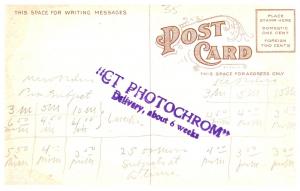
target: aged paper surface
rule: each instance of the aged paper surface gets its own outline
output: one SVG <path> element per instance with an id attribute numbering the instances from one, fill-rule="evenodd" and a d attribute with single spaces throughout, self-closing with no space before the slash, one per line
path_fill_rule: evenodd
<path id="1" fill-rule="evenodd" d="M 296 113 L 295 102 L 295 51 L 295 10 L 289 7 L 224 5 L 218 6 L 151 5 L 59 6 L 24 6 L 12 5 L 6 7 L 5 62 L 6 93 L 5 98 L 5 145 L 4 154 L 5 184 L 48 184 L 139 185 L 205 186 L 216 185 L 281 185 L 290 186 L 295 183 L 295 118 Z M 145 89 L 174 103 L 178 113 L 165 112 L 174 109 L 172 103 L 164 108 L 157 108 L 155 103 L 148 103 L 139 97 Z M 143 115 L 136 106 L 131 107 L 112 98 L 116 90 L 143 107 Z M 112 81 L 104 81 L 117 74 L 122 77 L 115 88 Z M 132 92 L 124 93 L 132 81 L 138 85 Z M 148 116 L 148 111 L 154 111 L 163 118 Z M 188 116 L 182 117 L 180 111 L 193 116 L 194 122 L 188 120 Z M 113 75 L 104 76 L 103 69 L 114 71 Z M 213 129 L 213 123 L 223 129 Z M 180 129 L 178 125 L 185 126 L 186 130 Z M 198 134 L 191 135 L 192 130 Z"/>

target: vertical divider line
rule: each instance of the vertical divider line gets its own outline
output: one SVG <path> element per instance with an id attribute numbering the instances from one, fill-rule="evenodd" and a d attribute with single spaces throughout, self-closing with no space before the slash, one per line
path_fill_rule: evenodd
<path id="1" fill-rule="evenodd" d="M 38 107 L 37 105 L 39 104 L 35 103 L 34 114 L 34 130 L 33 143 L 32 154 L 31 159 L 32 157 L 30 172 L 30 178 L 32 174 L 32 171 L 34 163 L 34 158 L 35 150 L 36 140 L 37 134 L 36 136 L 37 121 L 37 111 Z"/>
<path id="2" fill-rule="evenodd" d="M 270 101 L 269 96 L 269 92 L 270 86 L 269 88 L 269 83 L 267 80 L 266 85 L 266 98 L 265 103 L 266 103 L 264 119 L 263 127 L 264 125 L 263 131 L 264 129 L 264 135 L 268 135 L 269 128 L 268 127 L 268 123 L 269 119 L 268 121 L 269 113 Z"/>
<path id="3" fill-rule="evenodd" d="M 231 178 L 230 168 L 231 162 L 232 150 L 231 152 L 232 148 L 232 137 L 230 137 L 229 152 L 229 156 L 228 154 L 229 158 L 228 161 L 227 172 L 228 180 L 232 179 Z"/>
<path id="4" fill-rule="evenodd" d="M 100 171 L 101 165 L 101 156 L 102 152 L 101 154 L 102 150 L 102 144 L 103 138 L 100 138 L 99 147 L 99 160 L 97 170 L 96 181 L 98 181 Z M 101 108 L 100 111 L 101 113 Z"/>
<path id="5" fill-rule="evenodd" d="M 148 24 L 148 45 L 149 63 L 149 88 L 151 92 L 151 4 L 149 4 L 148 7 Z M 150 126 L 149 138 L 150 148 L 149 152 L 150 166 L 150 170 L 149 183 L 151 186 L 152 182 L 152 165 L 151 167 L 152 159 L 152 141 L 151 122 L 151 118 L 149 118 Z M 151 103 L 150 105 L 150 111 L 151 109 Z"/>
<path id="6" fill-rule="evenodd" d="M 63 175 L 65 174 L 66 163 L 68 162 L 66 162 L 67 158 L 67 149 L 66 151 L 67 147 L 68 131 L 68 125 L 69 109 L 69 104 L 67 104 L 67 108 L 65 109 L 67 109 L 65 117 L 66 117 L 65 120 L 65 135 L 64 139 L 65 137 L 64 152 L 64 159 L 66 160 L 64 160 Z"/>
<path id="7" fill-rule="evenodd" d="M 230 165 L 231 165 L 232 149 L 232 137 L 230 136 L 229 151 L 228 160 L 227 173 L 227 177 L 229 181 L 231 178 Z M 232 123 L 232 85 L 230 85 L 229 100 L 229 108 L 230 120 Z"/>

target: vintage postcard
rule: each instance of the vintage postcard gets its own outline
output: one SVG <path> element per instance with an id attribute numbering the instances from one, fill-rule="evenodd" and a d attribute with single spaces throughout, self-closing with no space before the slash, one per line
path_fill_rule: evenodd
<path id="1" fill-rule="evenodd" d="M 296 9 L 288 6 L 203 5 L 7 5 L 5 9 L 5 82 L 4 161 L 5 185 L 35 184 L 58 185 L 95 185 L 99 186 L 122 185 L 143 185 L 187 187 L 220 186 L 293 186 L 296 182 L 296 104 Z"/>

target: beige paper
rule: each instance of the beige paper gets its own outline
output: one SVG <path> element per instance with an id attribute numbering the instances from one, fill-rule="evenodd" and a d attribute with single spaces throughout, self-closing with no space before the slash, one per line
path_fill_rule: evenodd
<path id="1" fill-rule="evenodd" d="M 6 94 L 5 117 L 5 184 L 51 184 L 138 185 L 201 186 L 240 185 L 279 185 L 292 186 L 295 181 L 295 63 L 295 10 L 289 7 L 222 5 L 218 6 L 198 5 L 155 5 L 56 6 L 6 6 L 5 61 Z M 141 91 L 154 92 L 157 101 L 151 104 L 139 99 L 140 92 L 134 97 L 137 89 L 126 94 L 131 81 L 136 83 Z M 113 80 L 105 84 L 101 75 L 96 73 L 100 67 L 122 76 L 116 87 L 112 87 Z M 144 108 L 140 112 L 111 98 L 116 90 Z M 178 110 L 168 113 L 162 107 L 156 108 L 158 95 L 173 103 Z M 166 121 L 149 117 L 147 112 L 155 110 Z M 183 112 L 194 113 L 190 122 L 187 116 L 182 118 Z M 200 137 L 190 136 L 193 129 Z M 169 104 L 166 110 L 172 110 L 173 105 Z M 178 125 L 184 126 L 187 130 L 180 130 Z M 148 101 L 153 99 L 149 93 Z"/>

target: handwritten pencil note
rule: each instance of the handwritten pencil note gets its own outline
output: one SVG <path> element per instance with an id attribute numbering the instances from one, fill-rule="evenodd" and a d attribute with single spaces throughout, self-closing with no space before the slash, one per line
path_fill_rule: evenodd
<path id="1" fill-rule="evenodd" d="M 6 7 L 6 30 L 5 37 L 6 61 L 5 76 L 6 80 L 4 133 L 5 139 L 4 160 L 5 184 L 58 184 L 133 185 L 199 186 L 230 185 L 292 185 L 295 181 L 295 150 L 296 86 L 295 35 L 295 10 L 271 6 L 263 9 L 253 6 L 225 6 L 220 10 L 212 6 L 154 5 L 75 6 L 71 5 L 59 6 L 28 6 L 12 5 Z"/>

